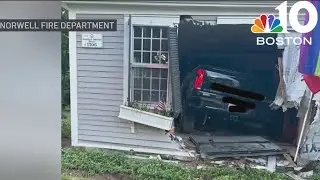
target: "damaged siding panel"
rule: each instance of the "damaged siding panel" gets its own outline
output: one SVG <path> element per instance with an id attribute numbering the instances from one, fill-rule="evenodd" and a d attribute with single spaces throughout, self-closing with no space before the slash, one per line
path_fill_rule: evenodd
<path id="1" fill-rule="evenodd" d="M 132 127 L 129 123 L 125 123 L 128 121 L 116 121 L 118 120 L 112 117 L 104 118 L 106 117 L 88 115 L 82 114 L 82 119 L 86 121 L 80 121 L 82 122 L 78 124 L 81 125 L 79 129 L 92 130 L 104 132 L 110 132 L 127 133 L 133 135 L 132 137 L 133 137 L 138 134 L 144 134 L 150 136 L 156 136 L 161 140 L 161 137 L 157 135 L 164 135 L 164 132 L 157 129 L 154 129 L 146 126 L 142 127 L 144 125 L 136 124 L 135 125 L 135 133 L 131 133 L 131 129 L 127 129 Z M 109 124 L 108 123 L 108 127 L 102 125 L 105 125 L 104 122 L 114 122 Z M 114 127 L 119 127 L 118 129 L 114 129 Z M 92 127 L 90 126 L 98 126 L 96 127 Z M 164 139 L 167 139 L 167 135 L 166 138 Z M 98 122 L 93 122 L 96 121 Z"/>
<path id="2" fill-rule="evenodd" d="M 107 118 L 103 117 L 86 115 L 79 115 L 79 120 L 81 116 L 81 119 L 78 126 L 79 130 L 79 135 L 100 136 L 106 138 L 103 142 L 109 142 L 109 138 L 113 138 L 117 137 L 120 138 L 129 139 L 134 142 L 137 140 L 139 141 L 142 140 L 149 142 L 150 141 L 154 141 L 154 143 L 163 143 L 162 146 L 170 147 L 174 149 L 178 148 L 175 144 L 168 140 L 168 138 L 163 131 L 151 128 L 143 125 L 135 124 L 135 133 L 131 133 L 131 125 L 125 121 L 120 121 L 112 117 Z M 145 144 L 147 146 L 151 146 L 153 145 Z M 121 143 L 126 144 L 122 140 Z"/>
<path id="3" fill-rule="evenodd" d="M 111 143 L 119 144 L 125 146 L 130 146 L 134 147 L 138 146 L 143 147 L 148 147 L 149 149 L 153 149 L 164 148 L 171 149 L 171 151 L 176 151 L 179 149 L 179 145 L 175 143 L 172 143 L 164 133 L 165 132 L 160 132 L 152 131 L 150 127 L 146 129 L 142 129 L 136 126 L 135 133 L 131 133 L 131 128 L 128 124 L 119 122 L 106 122 L 88 121 L 88 120 L 84 123 L 79 121 L 79 140 L 91 141 L 94 142 Z"/>
<path id="4" fill-rule="evenodd" d="M 170 142 L 169 141 L 165 142 L 155 141 L 147 139 L 147 137 L 143 140 L 130 138 L 112 137 L 108 137 L 89 135 L 81 135 L 82 132 L 80 130 L 79 135 L 79 140 L 93 141 L 109 143 L 125 145 L 130 146 L 135 146 L 151 148 L 165 148 L 170 149 L 170 146 L 174 145 Z"/>
<path id="5" fill-rule="evenodd" d="M 124 34 L 123 15 L 81 15 L 77 15 L 77 19 L 117 19 L 118 30 L 115 32 L 95 32 L 103 34 L 103 48 L 81 48 L 81 33 L 77 32 L 77 55 L 78 99 L 78 135 L 79 143 L 90 144 L 101 144 L 107 147 L 119 147 L 145 149 L 155 151 L 165 150 L 170 152 L 175 151 L 180 147 L 177 144 L 173 143 L 163 130 L 150 127 L 135 123 L 134 126 L 134 133 L 132 133 L 131 125 L 129 121 L 123 120 L 118 118 L 120 105 L 123 103 L 123 82 L 124 74 L 123 70 L 124 62 Z"/>
<path id="6" fill-rule="evenodd" d="M 154 149 L 155 148 L 151 148 L 145 144 L 144 146 L 136 145 L 130 145 L 115 143 L 107 143 L 96 141 L 79 140 L 79 143 L 86 144 L 94 144 L 94 146 L 97 145 L 100 147 L 108 146 L 109 147 L 112 149 L 118 149 L 119 146 L 126 149 L 132 149 L 130 150 L 138 149 L 142 152 L 155 152 Z M 181 151 L 173 151 L 170 147 L 166 146 L 162 146 L 164 147 L 160 147 L 156 148 L 157 152 L 163 152 L 170 155 L 181 154 L 178 152 L 183 152 Z"/>
<path id="7" fill-rule="evenodd" d="M 165 143 L 169 143 L 166 138 L 159 138 L 160 135 L 155 135 L 147 136 L 147 134 L 143 134 L 133 133 L 135 134 L 124 132 L 119 132 L 105 131 L 101 131 L 87 130 L 83 129 L 81 132 L 85 135 L 85 134 L 89 134 L 92 136 L 110 137 L 117 138 L 131 139 L 140 140 L 157 141 Z M 83 134 L 78 134 L 81 135 Z"/>

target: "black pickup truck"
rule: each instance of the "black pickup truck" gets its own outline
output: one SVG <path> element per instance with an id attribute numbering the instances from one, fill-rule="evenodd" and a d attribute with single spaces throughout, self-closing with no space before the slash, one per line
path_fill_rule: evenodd
<path id="1" fill-rule="evenodd" d="M 245 90 L 250 88 L 252 81 L 251 75 L 247 74 L 223 69 L 220 69 L 208 66 L 198 66 L 186 76 L 182 84 L 182 99 L 184 119 L 181 125 L 183 132 L 192 132 L 196 121 L 201 121 L 203 126 L 209 118 L 215 121 L 223 120 L 227 119 L 232 121 L 247 120 L 253 120 L 256 116 L 256 106 L 260 107 L 261 105 L 267 108 L 271 102 L 264 99 L 262 101 L 253 99 L 249 97 L 245 97 L 215 89 L 211 86 L 215 84 L 231 88 Z M 232 103 L 232 99 L 235 100 L 251 105 L 250 108 L 231 110 L 237 105 Z M 231 100 L 227 101 L 227 99 L 231 99 Z"/>
<path id="2" fill-rule="evenodd" d="M 195 128 L 199 129 L 202 126 L 215 126 L 214 123 L 225 122 L 245 122 L 257 124 L 266 130 L 274 130 L 278 132 L 272 132 L 273 136 L 281 133 L 283 117 L 280 110 L 275 111 L 270 109 L 269 105 L 274 100 L 278 84 L 278 75 L 275 67 L 278 54 L 277 47 L 259 47 L 255 44 L 256 36 L 246 29 L 250 26 L 242 25 L 240 26 L 224 25 L 208 27 L 199 27 L 182 24 L 179 28 L 178 42 L 179 46 L 180 80 L 181 88 L 182 117 L 179 123 L 180 129 L 185 133 L 191 133 Z M 222 91 L 217 90 L 212 87 L 213 84 L 218 84 L 224 86 L 254 93 L 259 94 L 264 98 L 259 100 Z M 246 108 L 242 111 L 231 111 L 236 105 L 225 100 L 235 99 L 251 105 L 250 108 Z M 237 30 L 237 33 L 231 32 L 230 29 Z"/>

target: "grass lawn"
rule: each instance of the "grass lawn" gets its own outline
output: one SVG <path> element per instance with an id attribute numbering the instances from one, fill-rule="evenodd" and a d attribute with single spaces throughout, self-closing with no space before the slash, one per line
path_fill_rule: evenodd
<path id="1" fill-rule="evenodd" d="M 63 175 L 62 180 L 130 180 L 138 179 L 139 180 L 218 180 L 284 180 L 289 178 L 281 174 L 268 172 L 264 170 L 248 169 L 240 169 L 228 167 L 212 167 L 204 169 L 188 168 L 181 165 L 171 164 L 160 161 L 152 160 L 148 160 L 134 159 L 126 157 L 124 153 L 109 151 L 94 149 L 96 150 L 89 150 L 78 148 L 62 148 L 62 169 Z M 71 128 L 70 119 L 68 118 L 62 120 L 62 147 L 69 147 L 70 141 Z M 320 176 L 314 176 L 311 180 L 320 180 Z"/>
<path id="2" fill-rule="evenodd" d="M 135 179 L 144 180 L 192 180 L 197 179 L 206 180 L 254 180 L 258 178 L 260 180 L 276 180 L 289 179 L 281 174 L 267 172 L 266 170 L 247 169 L 240 169 L 225 167 L 214 168 L 214 167 L 203 169 L 189 168 L 178 165 L 155 160 L 145 160 L 128 158 L 122 153 L 112 151 L 90 150 L 69 148 L 62 150 L 62 170 L 65 176 L 63 180 L 73 180 L 70 176 L 76 176 L 85 177 L 91 179 L 116 179 L 131 180 Z M 85 180 L 80 178 L 74 180 Z"/>

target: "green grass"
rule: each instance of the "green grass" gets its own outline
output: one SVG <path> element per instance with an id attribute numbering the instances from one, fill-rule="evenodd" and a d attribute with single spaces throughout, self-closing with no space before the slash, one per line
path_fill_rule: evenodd
<path id="1" fill-rule="evenodd" d="M 62 149 L 62 172 L 74 171 L 78 171 L 86 174 L 87 177 L 92 177 L 95 175 L 106 173 L 120 173 L 129 175 L 132 179 L 147 180 L 192 180 L 196 179 L 225 180 L 253 180 L 258 178 L 260 180 L 276 180 L 289 179 L 282 175 L 268 172 L 264 170 L 248 169 L 240 169 L 225 167 L 214 168 L 214 167 L 203 169 L 187 168 L 180 165 L 171 164 L 160 161 L 135 159 L 128 158 L 122 153 L 110 151 L 77 149 Z"/>
<path id="2" fill-rule="evenodd" d="M 105 151 L 96 149 L 94 150 L 90 150 L 71 148 L 62 150 L 62 171 L 64 175 L 61 180 L 89 180 L 96 175 L 107 173 L 117 173 L 129 175 L 132 179 L 147 180 L 192 180 L 196 179 L 203 180 L 201 179 L 220 180 L 253 180 L 257 179 L 262 180 L 279 180 L 290 179 L 282 175 L 275 173 L 271 173 L 263 170 L 249 169 L 239 169 L 227 167 L 221 167 L 217 168 L 213 167 L 206 169 L 187 168 L 180 165 L 170 164 L 161 161 L 151 160 L 131 159 L 126 157 L 124 153 L 112 151 Z M 61 131 L 62 140 L 71 138 L 71 123 L 70 118 L 67 117 L 62 120 L 62 133 Z M 320 180 L 320 175 L 316 175 L 311 178 L 311 180 Z M 82 177 L 92 177 L 89 179 Z"/>
<path id="3" fill-rule="evenodd" d="M 315 175 L 310 178 L 312 180 L 320 180 L 320 175 Z"/>

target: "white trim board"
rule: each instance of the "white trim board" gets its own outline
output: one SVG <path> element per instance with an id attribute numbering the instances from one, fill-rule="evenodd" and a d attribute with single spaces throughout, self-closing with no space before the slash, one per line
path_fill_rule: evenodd
<path id="1" fill-rule="evenodd" d="M 190 4 L 179 3 L 178 5 L 168 5 L 166 4 L 156 5 L 153 3 L 147 5 L 143 3 L 139 4 L 121 4 L 123 3 L 100 4 L 96 2 L 86 3 L 77 3 L 80 1 L 65 2 L 67 3 L 69 10 L 75 10 L 79 14 L 121 14 L 144 15 L 200 15 L 204 16 L 209 15 L 237 16 L 259 16 L 262 12 L 267 13 L 276 13 L 275 6 L 269 5 L 231 5 L 207 4 L 200 6 L 194 3 Z"/>
<path id="2" fill-rule="evenodd" d="M 117 145 L 113 145 L 106 143 L 97 143 L 92 142 L 88 143 L 79 143 L 75 146 L 79 147 L 83 147 L 102 148 L 115 150 L 126 151 L 131 151 L 145 153 L 157 154 L 168 155 L 178 156 L 185 157 L 190 157 L 190 154 L 187 152 L 186 151 L 177 149 L 176 151 L 168 151 L 156 149 L 139 148 L 135 148 L 125 147 Z"/>
<path id="3" fill-rule="evenodd" d="M 217 24 L 253 24 L 255 19 L 258 18 L 254 16 L 248 17 L 241 17 L 237 16 L 239 17 L 217 17 Z"/>
<path id="4" fill-rule="evenodd" d="M 71 142 L 72 146 L 76 146 L 78 143 L 78 97 L 77 87 L 78 85 L 77 80 L 78 82 L 77 73 L 77 47 L 76 32 L 69 32 L 69 57 L 70 77 L 70 98 L 71 118 Z M 76 12 L 74 11 L 70 11 L 69 9 L 69 19 L 76 19 Z"/>
<path id="5" fill-rule="evenodd" d="M 127 102 L 130 88 L 129 84 L 130 72 L 129 66 L 130 60 L 130 36 L 129 15 L 124 15 L 124 39 L 123 64 L 123 103 L 124 104 Z"/>
<path id="6" fill-rule="evenodd" d="M 269 7 L 276 7 L 281 3 L 278 1 L 270 1 L 266 2 L 252 1 L 203 1 L 179 1 L 181 2 L 173 1 L 144 1 L 146 2 L 140 1 L 62 1 L 64 2 L 62 3 L 76 5 L 74 4 L 89 5 L 116 5 L 147 6 L 162 6 L 179 7 L 183 6 L 190 7 L 205 7 L 209 6 L 220 7 L 262 7 L 260 6 Z M 288 3 L 288 7 L 290 7 L 296 2 L 294 1 L 289 1 Z"/>
<path id="7" fill-rule="evenodd" d="M 167 16 L 163 15 L 152 16 L 134 15 L 132 17 L 132 25 L 151 26 L 172 26 L 175 24 L 179 23 L 180 19 L 180 16 L 176 15 Z"/>

